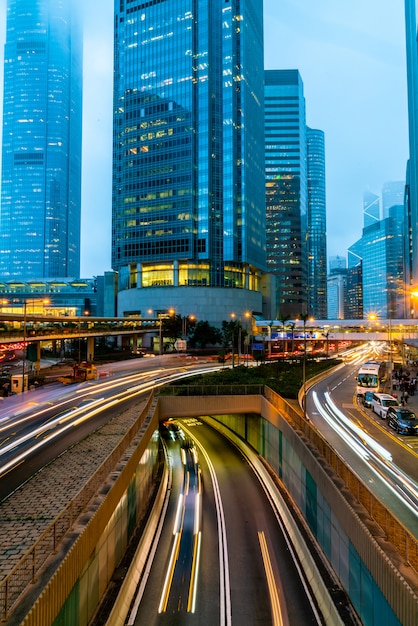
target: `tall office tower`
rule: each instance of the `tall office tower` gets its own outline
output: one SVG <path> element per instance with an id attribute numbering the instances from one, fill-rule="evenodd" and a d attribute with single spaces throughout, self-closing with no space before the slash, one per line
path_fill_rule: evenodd
<path id="1" fill-rule="evenodd" d="M 327 300 L 327 316 L 321 319 L 327 319 L 331 320 L 344 319 L 344 307 L 346 287 L 346 282 L 347 268 L 341 269 L 329 275 L 327 281 L 327 291 L 328 295 Z"/>
<path id="2" fill-rule="evenodd" d="M 263 3 L 250 0 L 154 0 L 150 2 L 131 0 L 115 4 L 114 80 L 113 200 L 112 267 L 119 272 L 118 311 L 120 315 L 135 311 L 161 313 L 172 307 L 180 315 L 194 314 L 197 318 L 218 324 L 233 313 L 238 317 L 246 311 L 262 311 L 261 278 L 265 265 L 265 218 L 263 118 Z"/>
<path id="3" fill-rule="evenodd" d="M 406 257 L 406 288 L 418 285 L 418 55 L 416 9 L 416 0 L 405 0 L 406 47 L 407 73 L 408 114 L 409 136 L 409 160 L 407 168 L 406 181 L 405 209 L 406 241 L 405 249 Z"/>
<path id="4" fill-rule="evenodd" d="M 307 171 L 308 193 L 308 215 L 307 219 L 308 229 L 308 313 L 317 319 L 326 319 L 327 315 L 327 259 L 326 208 L 325 159 L 324 133 L 320 130 L 312 129 L 307 127 Z"/>
<path id="5" fill-rule="evenodd" d="M 308 195 L 307 172 L 307 149 L 305 103 L 302 78 L 297 70 L 265 70 L 265 143 L 267 246 L 267 269 L 277 278 L 277 317 L 289 316 L 295 318 L 302 313 L 307 314 L 307 215 Z"/>
<path id="6" fill-rule="evenodd" d="M 391 207 L 396 206 L 404 206 L 405 194 L 405 181 L 389 181 L 384 184 L 382 190 L 382 219 L 389 217 L 389 211 Z"/>
<path id="7" fill-rule="evenodd" d="M 365 191 L 363 195 L 363 226 L 366 227 L 372 225 L 380 220 L 380 198 L 375 194 L 369 191 Z"/>
<path id="8" fill-rule="evenodd" d="M 362 261 L 360 261 L 355 265 L 350 267 L 347 272 L 346 279 L 346 285 L 344 303 L 344 319 L 363 319 L 364 316 L 363 311 L 363 272 Z"/>
<path id="9" fill-rule="evenodd" d="M 81 142 L 82 106 L 82 38 L 72 0 L 8 0 L 4 70 L 2 174 L 0 226 L 0 275 L 3 280 L 24 280 L 59 277 L 78 277 L 80 269 Z"/>
<path id="10" fill-rule="evenodd" d="M 389 217 L 364 228 L 361 239 L 351 246 L 348 251 L 349 272 L 361 263 L 362 297 L 362 306 L 365 316 L 373 313 L 385 318 L 399 318 L 404 316 L 405 299 L 404 294 L 403 251 L 403 206 L 393 206 L 389 212 Z"/>

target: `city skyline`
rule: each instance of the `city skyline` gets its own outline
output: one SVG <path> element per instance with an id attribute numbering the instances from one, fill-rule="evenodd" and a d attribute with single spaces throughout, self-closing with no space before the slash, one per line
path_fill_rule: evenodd
<path id="1" fill-rule="evenodd" d="M 367 188 L 380 196 L 384 182 L 391 180 L 404 180 L 408 151 L 407 140 L 406 73 L 403 0 L 398 0 L 395 14 L 376 0 L 370 0 L 366 6 L 358 0 L 351 3 L 349 14 L 329 0 L 321 0 L 312 7 L 306 0 L 298 4 L 285 0 L 279 4 L 273 0 L 264 0 L 265 31 L 265 69 L 298 69 L 304 82 L 309 126 L 323 129 L 325 137 L 327 172 L 328 255 L 345 255 L 347 249 L 362 232 L 362 195 Z M 111 268 L 111 205 L 112 77 L 113 55 L 112 50 L 113 0 L 102 0 L 99 13 L 94 2 L 85 3 L 83 168 L 82 239 L 81 276 L 98 275 Z M 0 41 L 3 47 L 5 36 L 5 5 L 0 10 Z M 3 83 L 3 57 L 1 63 L 1 90 Z"/>

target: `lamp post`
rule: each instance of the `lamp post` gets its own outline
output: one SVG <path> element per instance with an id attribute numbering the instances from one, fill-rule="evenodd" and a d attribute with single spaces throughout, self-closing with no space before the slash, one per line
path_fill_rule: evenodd
<path id="1" fill-rule="evenodd" d="M 234 357 L 234 327 L 235 317 L 235 313 L 231 313 L 230 315 L 231 319 L 231 334 L 232 354 L 232 367 L 233 369 L 235 364 Z"/>
<path id="2" fill-rule="evenodd" d="M 306 388 L 305 390 L 306 382 L 306 350 L 307 346 L 306 339 L 306 322 L 309 318 L 308 314 L 300 314 L 300 318 L 303 322 L 304 347 L 303 362 L 302 368 L 303 402 L 303 411 L 304 417 L 306 420 Z"/>
<path id="3" fill-rule="evenodd" d="M 25 367 L 27 354 L 26 341 L 26 336 L 27 314 L 27 301 L 26 298 L 23 302 L 24 308 L 23 332 L 23 355 L 22 378 L 22 393 L 26 392 L 25 391 Z"/>

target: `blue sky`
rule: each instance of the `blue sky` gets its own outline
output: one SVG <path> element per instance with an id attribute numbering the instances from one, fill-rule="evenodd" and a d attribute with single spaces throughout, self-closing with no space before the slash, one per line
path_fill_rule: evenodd
<path id="1" fill-rule="evenodd" d="M 328 255 L 346 255 L 347 248 L 361 236 L 363 192 L 368 189 L 379 195 L 385 181 L 404 180 L 408 155 L 404 26 L 404 0 L 350 0 L 350 3 L 331 0 L 264 0 L 265 34 L 265 68 L 270 69 L 299 69 L 304 83 L 308 126 L 325 131 L 326 158 Z M 88 0 L 83 3 L 85 24 L 84 65 L 83 192 L 81 276 L 86 277 L 99 274 L 110 269 L 111 223 L 112 70 L 113 58 L 112 46 L 113 0 Z M 5 37 L 6 0 L 0 4 L 0 43 L 2 56 Z M 1 92 L 3 59 L 1 55 L 0 72 Z"/>

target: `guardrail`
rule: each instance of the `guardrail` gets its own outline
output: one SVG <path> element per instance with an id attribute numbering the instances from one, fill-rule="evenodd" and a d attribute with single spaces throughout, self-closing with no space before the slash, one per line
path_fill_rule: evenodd
<path id="1" fill-rule="evenodd" d="M 268 400 L 289 422 L 292 426 L 303 434 L 332 468 L 336 474 L 343 482 L 353 497 L 364 507 L 371 519 L 378 524 L 386 540 L 394 546 L 398 553 L 411 568 L 418 574 L 418 542 L 414 535 L 408 530 L 374 494 L 349 467 L 318 430 L 300 414 L 287 404 L 270 388 L 266 387 L 264 394 Z"/>
<path id="2" fill-rule="evenodd" d="M 92 500 L 106 481 L 135 437 L 145 421 L 153 400 L 153 394 L 151 394 L 145 406 L 136 420 L 131 426 L 114 450 L 92 476 L 86 484 L 57 517 L 45 530 L 36 542 L 5 578 L 0 583 L 0 621 L 6 621 L 9 615 L 28 586 L 36 581 L 37 576 L 49 557 L 57 552 L 57 548 L 65 536 L 73 527 L 75 522 L 87 509 Z"/>
<path id="3" fill-rule="evenodd" d="M 171 396 L 196 396 L 229 395 L 233 396 L 238 395 L 263 395 L 264 391 L 264 385 L 260 384 L 230 384 L 224 385 L 220 384 L 208 385 L 209 384 L 184 385 L 174 384 L 176 385 L 166 386 L 161 388 L 158 395 Z"/>

